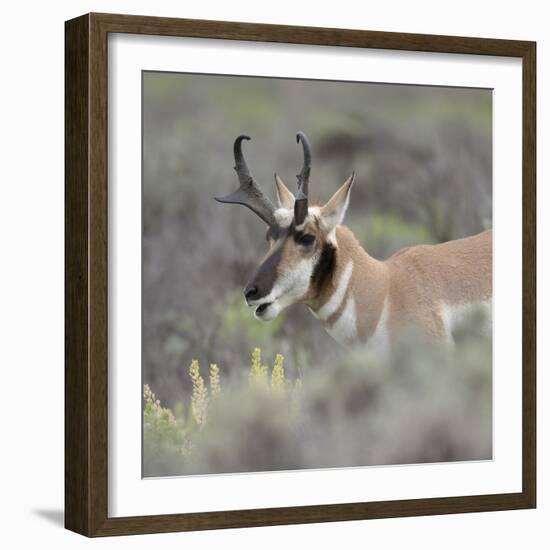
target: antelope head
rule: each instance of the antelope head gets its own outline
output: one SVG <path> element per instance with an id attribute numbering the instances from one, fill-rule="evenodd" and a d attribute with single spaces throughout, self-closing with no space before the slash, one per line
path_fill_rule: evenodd
<path id="1" fill-rule="evenodd" d="M 267 225 L 266 237 L 269 249 L 258 265 L 244 290 L 247 305 L 254 309 L 254 317 L 266 321 L 273 320 L 282 310 L 295 303 L 310 303 L 314 301 L 333 271 L 336 260 L 336 228 L 343 220 L 349 201 L 350 192 L 354 179 L 353 173 L 324 206 L 310 206 L 308 197 L 311 166 L 311 145 L 303 132 L 298 132 L 296 138 L 303 148 L 303 166 L 298 176 L 298 191 L 296 197 L 288 188 L 279 176 L 275 174 L 277 207 L 266 197 L 250 172 L 242 152 L 242 140 L 250 140 L 249 136 L 239 135 L 234 143 L 235 168 L 240 185 L 236 191 L 224 197 L 215 197 L 219 202 L 243 204 L 257 214 Z"/>

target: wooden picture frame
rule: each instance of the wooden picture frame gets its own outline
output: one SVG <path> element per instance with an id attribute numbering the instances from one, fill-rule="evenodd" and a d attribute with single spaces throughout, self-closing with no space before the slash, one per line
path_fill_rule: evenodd
<path id="1" fill-rule="evenodd" d="M 533 508 L 536 504 L 536 133 L 536 47 L 535 42 L 350 30 L 102 14 L 87 14 L 65 23 L 65 70 L 66 86 L 65 109 L 65 182 L 66 346 L 65 369 L 65 527 L 87 536 L 100 536 L 274 525 Z M 107 38 L 109 33 L 121 33 L 334 46 L 514 57 L 521 59 L 523 75 L 523 131 L 522 142 L 523 246 L 522 491 L 518 493 L 291 507 L 131 517 L 108 517 L 108 411 L 107 400 L 108 360 L 107 337 L 108 310 L 107 151 Z"/>

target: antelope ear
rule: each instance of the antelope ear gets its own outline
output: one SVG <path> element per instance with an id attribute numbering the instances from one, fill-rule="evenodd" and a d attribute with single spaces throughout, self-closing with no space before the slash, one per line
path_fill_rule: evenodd
<path id="1" fill-rule="evenodd" d="M 275 181 L 277 194 L 278 204 L 280 208 L 290 209 L 294 209 L 295 198 L 294 194 L 290 191 L 279 176 L 275 173 Z"/>
<path id="2" fill-rule="evenodd" d="M 335 193 L 331 198 L 320 210 L 322 225 L 326 231 L 331 231 L 338 225 L 342 223 L 349 203 L 349 199 L 352 186 L 355 180 L 355 175 L 353 172 L 348 179 L 344 183 Z"/>

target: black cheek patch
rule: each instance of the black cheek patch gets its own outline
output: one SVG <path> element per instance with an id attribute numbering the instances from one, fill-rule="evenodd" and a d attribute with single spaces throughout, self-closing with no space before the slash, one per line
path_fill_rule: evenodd
<path id="1" fill-rule="evenodd" d="M 256 299 L 262 298 L 270 293 L 277 277 L 277 269 L 282 257 L 282 248 L 279 248 L 270 255 L 267 258 L 259 267 L 251 283 L 258 287 L 258 292 L 259 296 Z"/>
<path id="2" fill-rule="evenodd" d="M 324 243 L 319 260 L 315 266 L 311 279 L 312 284 L 316 290 L 320 290 L 334 271 L 336 260 L 336 250 L 334 246 L 329 243 Z"/>

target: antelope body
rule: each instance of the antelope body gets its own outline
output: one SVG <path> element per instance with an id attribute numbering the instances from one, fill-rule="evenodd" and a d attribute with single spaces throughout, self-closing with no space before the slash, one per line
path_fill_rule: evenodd
<path id="1" fill-rule="evenodd" d="M 492 295 L 492 232 L 488 230 L 477 235 L 436 245 L 420 245 L 403 249 L 384 261 L 376 260 L 365 251 L 348 228 L 342 224 L 355 178 L 353 173 L 326 204 L 320 207 L 308 205 L 308 189 L 311 160 L 311 148 L 306 136 L 299 131 L 296 139 L 303 145 L 304 165 L 298 177 L 299 189 L 296 198 L 279 177 L 275 175 L 278 203 L 276 208 L 259 188 L 250 172 L 242 154 L 242 140 L 250 138 L 241 134 L 235 142 L 234 153 L 240 188 L 232 194 L 216 200 L 243 204 L 255 212 L 268 226 L 267 237 L 270 248 L 245 288 L 245 298 L 258 320 L 272 320 L 284 309 L 293 303 L 304 303 L 336 341 L 348 346 L 375 341 L 388 346 L 403 326 L 414 325 L 433 337 L 450 340 L 454 322 L 471 307 L 481 303 L 490 306 Z"/>

